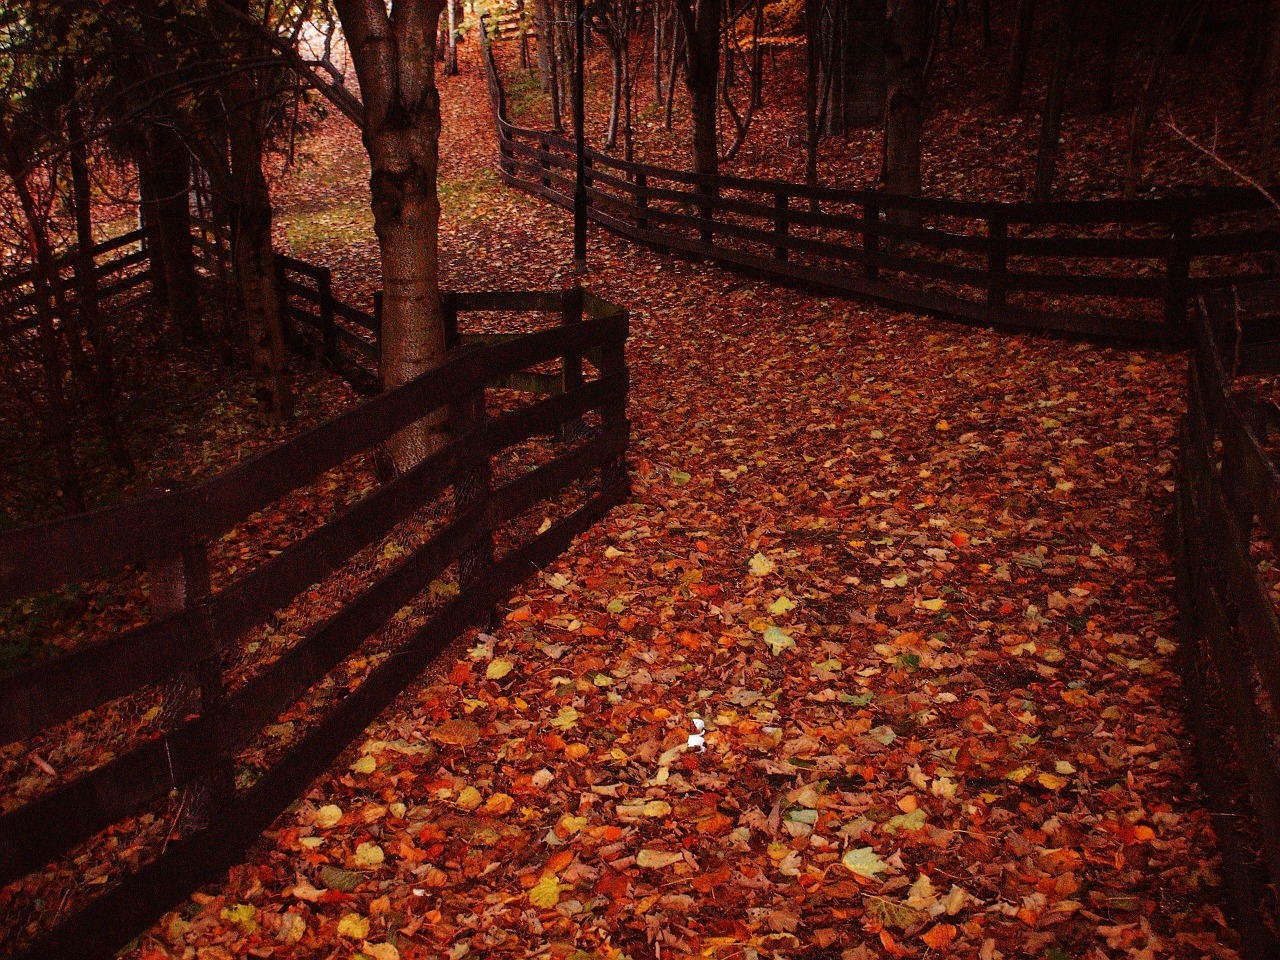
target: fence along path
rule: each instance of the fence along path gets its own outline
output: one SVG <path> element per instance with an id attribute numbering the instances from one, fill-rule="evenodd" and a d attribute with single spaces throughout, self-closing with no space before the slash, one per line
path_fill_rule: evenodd
<path id="1" fill-rule="evenodd" d="M 1275 914 L 1274 890 L 1280 889 L 1280 721 L 1275 712 L 1280 700 L 1280 621 L 1271 586 L 1260 577 L 1259 560 L 1280 552 L 1280 474 L 1275 457 L 1276 408 L 1251 399 L 1242 389 L 1246 377 L 1280 373 L 1280 283 L 1272 282 L 1207 294 L 1195 327 L 1196 340 L 1188 374 L 1188 411 L 1183 421 L 1177 503 L 1177 587 L 1181 635 L 1180 654 L 1189 712 L 1197 742 L 1204 786 L 1215 814 L 1214 825 L 1223 849 L 1222 865 L 1235 906 L 1235 922 L 1251 958 L 1280 956 L 1280 943 L 1264 919 Z"/>
<path id="2" fill-rule="evenodd" d="M 589 219 L 627 238 L 706 258 L 784 281 L 801 283 L 996 327 L 1057 331 L 1086 336 L 1178 345 L 1185 342 L 1188 303 L 1203 289 L 1275 273 L 1280 242 L 1280 216 L 1255 190 L 1224 190 L 1172 199 L 1030 203 L 978 202 L 898 196 L 878 191 L 810 186 L 781 181 L 725 176 L 713 177 L 622 160 L 590 148 L 585 155 Z M 572 210 L 575 153 L 572 139 L 511 124 L 492 45 L 486 44 L 485 62 L 500 148 L 499 168 L 502 182 Z"/>
<path id="3" fill-rule="evenodd" d="M 548 311 L 565 321 L 549 329 L 455 349 L 445 365 L 205 482 L 121 506 L 0 534 L 0 603 L 30 596 L 133 565 L 151 578 L 154 621 L 0 679 L 0 745 L 111 721 L 99 709 L 139 695 L 161 713 L 160 730 L 110 760 L 0 816 L 0 887 L 41 871 L 102 831 L 151 809 L 175 787 L 183 791 L 182 829 L 155 857 L 10 956 L 29 957 L 107 957 L 197 887 L 237 861 L 256 838 L 464 627 L 485 621 L 496 602 L 630 493 L 623 460 L 627 444 L 627 314 L 577 289 L 564 292 L 453 294 L 449 311 Z M 210 585 L 209 546 L 252 515 L 435 411 L 449 411 L 448 441 L 427 459 L 216 591 Z M 236 642 L 362 550 L 431 505 L 448 520 L 329 617 L 307 629 L 301 639 L 234 689 L 228 682 Z M 458 590 L 353 689 L 342 696 L 248 788 L 237 790 L 232 759 L 352 654 L 393 616 L 453 569 Z M 560 390 L 491 415 L 491 384 L 559 360 Z M 494 467 L 502 452 L 543 435 L 562 438 L 538 466 L 505 478 Z M 536 506 L 558 519 L 536 532 L 518 519 Z M 16 950 L 27 937 L 11 929 L 8 947 Z M 597 373 L 588 379 L 582 357 L 592 358 Z M 495 554 L 495 534 L 508 548 Z"/>

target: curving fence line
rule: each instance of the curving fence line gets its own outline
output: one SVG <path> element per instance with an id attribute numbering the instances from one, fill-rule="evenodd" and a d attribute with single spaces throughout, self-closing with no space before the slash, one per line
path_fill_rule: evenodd
<path id="1" fill-rule="evenodd" d="M 1280 473 L 1276 459 L 1280 412 L 1260 378 L 1280 374 L 1280 283 L 1272 282 L 1206 293 L 1194 327 L 1195 341 L 1188 376 L 1188 410 L 1182 424 L 1180 467 L 1176 506 L 1177 584 L 1181 634 L 1180 653 L 1188 711 L 1199 750 L 1202 783 L 1210 801 L 1238 929 L 1249 958 L 1280 957 L 1274 922 L 1278 915 L 1274 892 L 1280 889 L 1280 649 L 1280 622 L 1276 602 L 1280 564 Z"/>
<path id="2" fill-rule="evenodd" d="M 0 678 L 0 744 L 9 756 L 35 754 L 78 739 L 100 745 L 80 769 L 64 769 L 25 803 L 6 795 L 0 830 L 0 953 L 10 957 L 106 958 L 202 884 L 224 872 L 387 705 L 466 627 L 487 621 L 497 603 L 630 493 L 624 462 L 628 441 L 627 313 L 577 289 L 553 292 L 452 293 L 445 304 L 455 331 L 458 313 L 492 311 L 552 314 L 553 327 L 456 346 L 446 363 L 210 480 L 121 506 L 0 534 L 0 602 L 11 602 L 112 575 L 143 579 L 151 595 L 152 621 Z M 262 562 L 233 563 L 211 578 L 211 558 L 252 536 L 255 514 L 274 505 L 314 513 L 309 494 L 327 473 L 425 418 L 446 423 L 442 446 L 416 466 L 356 499 Z M 271 651 L 248 637 L 293 604 L 307 611 L 321 581 L 351 593 L 336 609 L 327 609 L 297 638 Z M 523 373 L 560 380 L 549 396 L 491 389 Z M 413 628 L 386 636 L 378 631 L 413 610 Z M 122 875 L 99 879 L 84 867 L 114 863 Z M 354 589 L 335 580 L 354 562 L 361 575 Z"/>
<path id="3" fill-rule="evenodd" d="M 879 191 L 809 186 L 789 182 L 728 176 L 712 177 L 619 159 L 590 148 L 585 156 L 589 219 L 627 238 L 719 262 L 786 282 L 795 282 L 995 327 L 1056 331 L 1085 336 L 1180 345 L 1187 341 L 1187 305 L 1205 288 L 1280 274 L 1280 215 L 1254 190 L 1225 190 L 1168 199 L 1031 203 L 981 202 L 898 196 Z M 504 92 L 491 45 L 486 44 L 485 59 L 490 96 L 499 134 L 501 179 L 509 185 L 571 210 L 574 178 L 574 142 L 569 138 L 509 123 Z"/>

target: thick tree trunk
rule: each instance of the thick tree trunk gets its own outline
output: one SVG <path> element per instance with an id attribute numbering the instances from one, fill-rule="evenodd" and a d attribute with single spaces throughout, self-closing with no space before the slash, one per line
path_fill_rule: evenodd
<path id="1" fill-rule="evenodd" d="M 1015 113 L 1020 108 L 1034 26 L 1036 0 L 1019 0 L 1018 12 L 1011 44 L 1004 84 L 997 106 L 998 113 L 1007 115 Z"/>
<path id="2" fill-rule="evenodd" d="M 168 308 L 169 298 L 163 239 L 157 212 L 159 194 L 154 173 L 154 166 L 148 150 L 140 149 L 135 159 L 138 183 L 139 217 L 143 234 L 143 242 L 148 258 L 148 277 L 154 299 Z"/>
<path id="3" fill-rule="evenodd" d="M 1042 202 L 1048 201 L 1051 195 L 1059 148 L 1061 125 L 1076 43 L 1080 5 L 1069 3 L 1061 14 L 1051 73 L 1041 125 L 1035 176 L 1035 199 Z"/>
<path id="4" fill-rule="evenodd" d="M 886 64 L 887 78 L 882 178 L 885 189 L 891 193 L 913 196 L 920 194 L 922 181 L 921 158 L 924 117 L 924 77 L 923 72 L 927 41 L 927 19 L 923 0 L 895 0 L 890 12 Z"/>
<path id="5" fill-rule="evenodd" d="M 440 0 L 398 0 L 389 15 L 383 0 L 337 0 L 337 7 L 357 71 L 365 110 L 364 141 L 370 157 L 372 205 L 382 261 L 383 287 L 380 372 L 384 389 L 394 388 L 443 363 L 446 353 L 438 274 L 439 206 L 437 184 L 440 103 L 434 75 L 434 25 L 440 13 Z M 445 417 L 436 415 L 398 433 L 387 445 L 388 458 L 398 471 L 406 470 L 441 445 Z"/>
<path id="6" fill-rule="evenodd" d="M 204 339 L 191 237 L 189 205 L 190 157 L 183 143 L 171 129 L 155 124 L 148 131 L 151 179 L 155 194 L 151 202 L 156 234 L 160 246 L 166 303 L 174 328 L 190 339 L 198 341 Z"/>
<path id="7" fill-rule="evenodd" d="M 684 26 L 684 45 L 685 77 L 691 101 L 693 172 L 715 178 L 718 172 L 717 102 L 720 61 L 720 31 L 722 15 L 722 0 L 675 0 Z"/>
<path id="8" fill-rule="evenodd" d="M 537 33 L 537 54 L 540 88 L 545 93 L 551 93 L 556 84 L 554 39 L 555 28 L 550 9 L 550 0 L 534 0 L 534 14 Z"/>
<path id="9" fill-rule="evenodd" d="M 269 421 L 282 424 L 293 414 L 293 399 L 288 380 L 287 356 L 282 307 L 272 247 L 272 207 L 263 168 L 263 138 L 266 127 L 261 94 L 267 80 L 242 68 L 225 80 L 221 91 L 225 108 L 225 126 L 230 164 L 226 183 L 228 214 L 231 230 L 231 263 L 240 305 L 248 337 L 253 373 Z M 252 56 L 259 47 L 255 36 L 245 36 L 244 55 Z M 244 33 L 238 24 L 224 22 L 229 35 Z M 248 0 L 232 0 L 243 11 L 248 11 Z M 184 187 L 183 206 L 187 203 Z"/>
<path id="10" fill-rule="evenodd" d="M 1261 157 L 1271 178 L 1280 180 L 1280 0 L 1271 0 L 1269 7 L 1268 26 L 1265 43 L 1262 68 L 1263 80 L 1263 110 L 1260 127 L 1261 139 Z"/>
<path id="11" fill-rule="evenodd" d="M 1124 35 L 1124 30 L 1129 18 L 1128 0 L 1113 0 L 1106 5 L 1105 21 L 1102 28 L 1101 51 L 1096 81 L 1095 108 L 1098 112 L 1109 112 L 1115 105 L 1115 87 L 1119 57 Z"/>

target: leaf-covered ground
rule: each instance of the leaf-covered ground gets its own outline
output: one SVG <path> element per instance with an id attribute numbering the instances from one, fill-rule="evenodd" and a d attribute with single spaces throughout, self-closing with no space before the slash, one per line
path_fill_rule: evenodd
<path id="1" fill-rule="evenodd" d="M 605 957 L 953 957 L 1120 958 L 1233 956 L 1214 896 L 1218 875 L 1208 817 L 1196 802 L 1177 708 L 1170 567 L 1160 543 L 1170 496 L 1182 363 L 1177 357 L 986 332 L 855 302 L 817 298 L 592 234 L 590 290 L 632 309 L 633 497 L 505 605 L 491 634 L 469 635 L 311 790 L 226 884 L 205 891 L 138 942 L 138 957 Z M 462 78 L 445 81 L 446 283 L 455 289 L 567 284 L 570 227 L 566 216 L 493 184 L 493 134 L 478 63 L 468 58 Z M 363 188 L 355 181 L 306 210 L 285 208 L 303 257 L 338 249 L 356 287 L 377 282 L 374 243 L 335 214 Z M 359 139 L 334 128 L 320 140 L 330 159 L 358 157 Z M 288 189 L 301 198 L 324 171 L 319 163 Z"/>

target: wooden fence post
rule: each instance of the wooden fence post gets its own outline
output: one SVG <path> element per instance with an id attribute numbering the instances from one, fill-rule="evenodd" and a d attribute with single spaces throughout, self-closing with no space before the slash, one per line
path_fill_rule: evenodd
<path id="1" fill-rule="evenodd" d="M 582 352 L 575 350 L 566 349 L 562 362 L 561 390 L 566 393 L 583 385 L 584 381 Z M 584 289 L 579 285 L 565 291 L 563 295 L 561 323 L 567 326 L 581 323 L 584 315 Z M 561 442 L 568 442 L 579 436 L 583 430 L 580 418 L 564 422 L 561 428 L 560 438 Z"/>
<path id="2" fill-rule="evenodd" d="M 477 353 L 476 360 L 476 381 L 472 390 L 453 405 L 451 412 L 451 431 L 455 437 L 476 431 L 475 442 L 467 446 L 467 462 L 454 486 L 454 511 L 456 520 L 474 510 L 483 510 L 491 491 L 491 469 L 488 449 L 484 434 L 484 428 L 487 417 L 485 394 L 486 383 L 483 363 Z M 476 543 L 461 554 L 458 560 L 458 585 L 461 592 L 483 583 L 494 563 L 494 549 L 492 531 L 486 530 L 477 535 Z"/>
<path id="3" fill-rule="evenodd" d="M 441 294 L 442 323 L 444 330 L 446 350 L 456 349 L 461 343 L 459 328 L 457 301 L 455 294 L 448 292 Z"/>
<path id="4" fill-rule="evenodd" d="M 1189 199 L 1184 199 L 1182 211 L 1171 220 L 1169 248 L 1166 265 L 1166 298 L 1164 314 L 1167 338 L 1175 344 L 1187 341 L 1187 320 L 1190 289 L 1190 245 L 1193 229 L 1193 220 Z"/>
<path id="5" fill-rule="evenodd" d="M 640 230 L 647 230 L 649 225 L 647 217 L 648 201 L 647 184 L 647 174 L 639 171 L 635 176 L 635 187 L 636 205 L 638 210 L 637 219 L 637 225 Z"/>
<path id="6" fill-rule="evenodd" d="M 992 218 L 988 221 L 988 258 L 987 268 L 988 278 L 987 301 L 989 310 L 998 310 L 1005 307 L 1007 292 L 1007 254 L 1008 224 L 1004 219 Z"/>
<path id="7" fill-rule="evenodd" d="M 615 374 L 627 375 L 627 366 L 625 356 L 625 338 L 604 343 L 599 350 L 599 371 L 601 378 Z M 601 407 L 602 426 L 605 432 L 617 429 L 628 429 L 626 415 L 627 391 L 617 400 Z M 607 461 L 602 471 L 601 484 L 604 489 L 627 480 L 625 452 Z"/>
<path id="8" fill-rule="evenodd" d="M 774 258 L 781 260 L 787 260 L 789 256 L 789 251 L 788 247 L 777 241 L 788 236 L 789 222 L 787 217 L 789 197 L 786 191 L 780 190 L 775 193 L 775 202 L 774 231 L 775 243 L 773 253 Z"/>
<path id="9" fill-rule="evenodd" d="M 711 245 L 714 240 L 714 209 L 708 198 L 718 197 L 718 185 L 713 183 L 696 185 L 695 191 L 705 197 L 703 201 L 698 203 L 697 207 L 701 223 L 699 227 L 699 236 L 702 242 Z"/>
<path id="10" fill-rule="evenodd" d="M 863 204 L 862 219 L 862 235 L 864 258 L 863 272 L 866 279 L 875 280 L 879 279 L 879 268 L 877 260 L 880 249 L 879 222 L 880 214 L 880 207 L 873 201 L 868 201 Z"/>
<path id="11" fill-rule="evenodd" d="M 540 181 L 543 187 L 547 189 L 551 188 L 550 175 L 550 166 L 548 160 L 548 156 L 550 152 L 550 145 L 547 137 L 539 137 L 539 147 L 541 155 L 539 160 L 542 171 Z"/>
<path id="12" fill-rule="evenodd" d="M 319 301 L 319 316 L 322 333 L 324 354 L 330 365 L 336 365 L 339 359 L 337 349 L 336 334 L 332 288 L 332 271 L 328 268 L 322 268 L 317 281 Z"/>
<path id="13" fill-rule="evenodd" d="M 190 612 L 189 643 L 202 654 L 194 666 L 171 675 L 162 685 L 161 722 L 167 732 L 175 730 L 194 716 L 215 717 L 222 712 L 224 704 L 221 657 L 208 611 L 208 602 L 211 590 L 207 552 L 203 545 L 188 545 L 176 553 L 159 557 L 146 565 L 150 582 L 153 620 Z M 211 824 L 235 795 L 234 772 L 231 759 L 220 739 L 222 724 L 216 721 L 210 724 L 213 741 L 202 745 L 207 759 L 206 771 L 183 784 L 179 823 L 184 831 L 198 830 Z"/>

